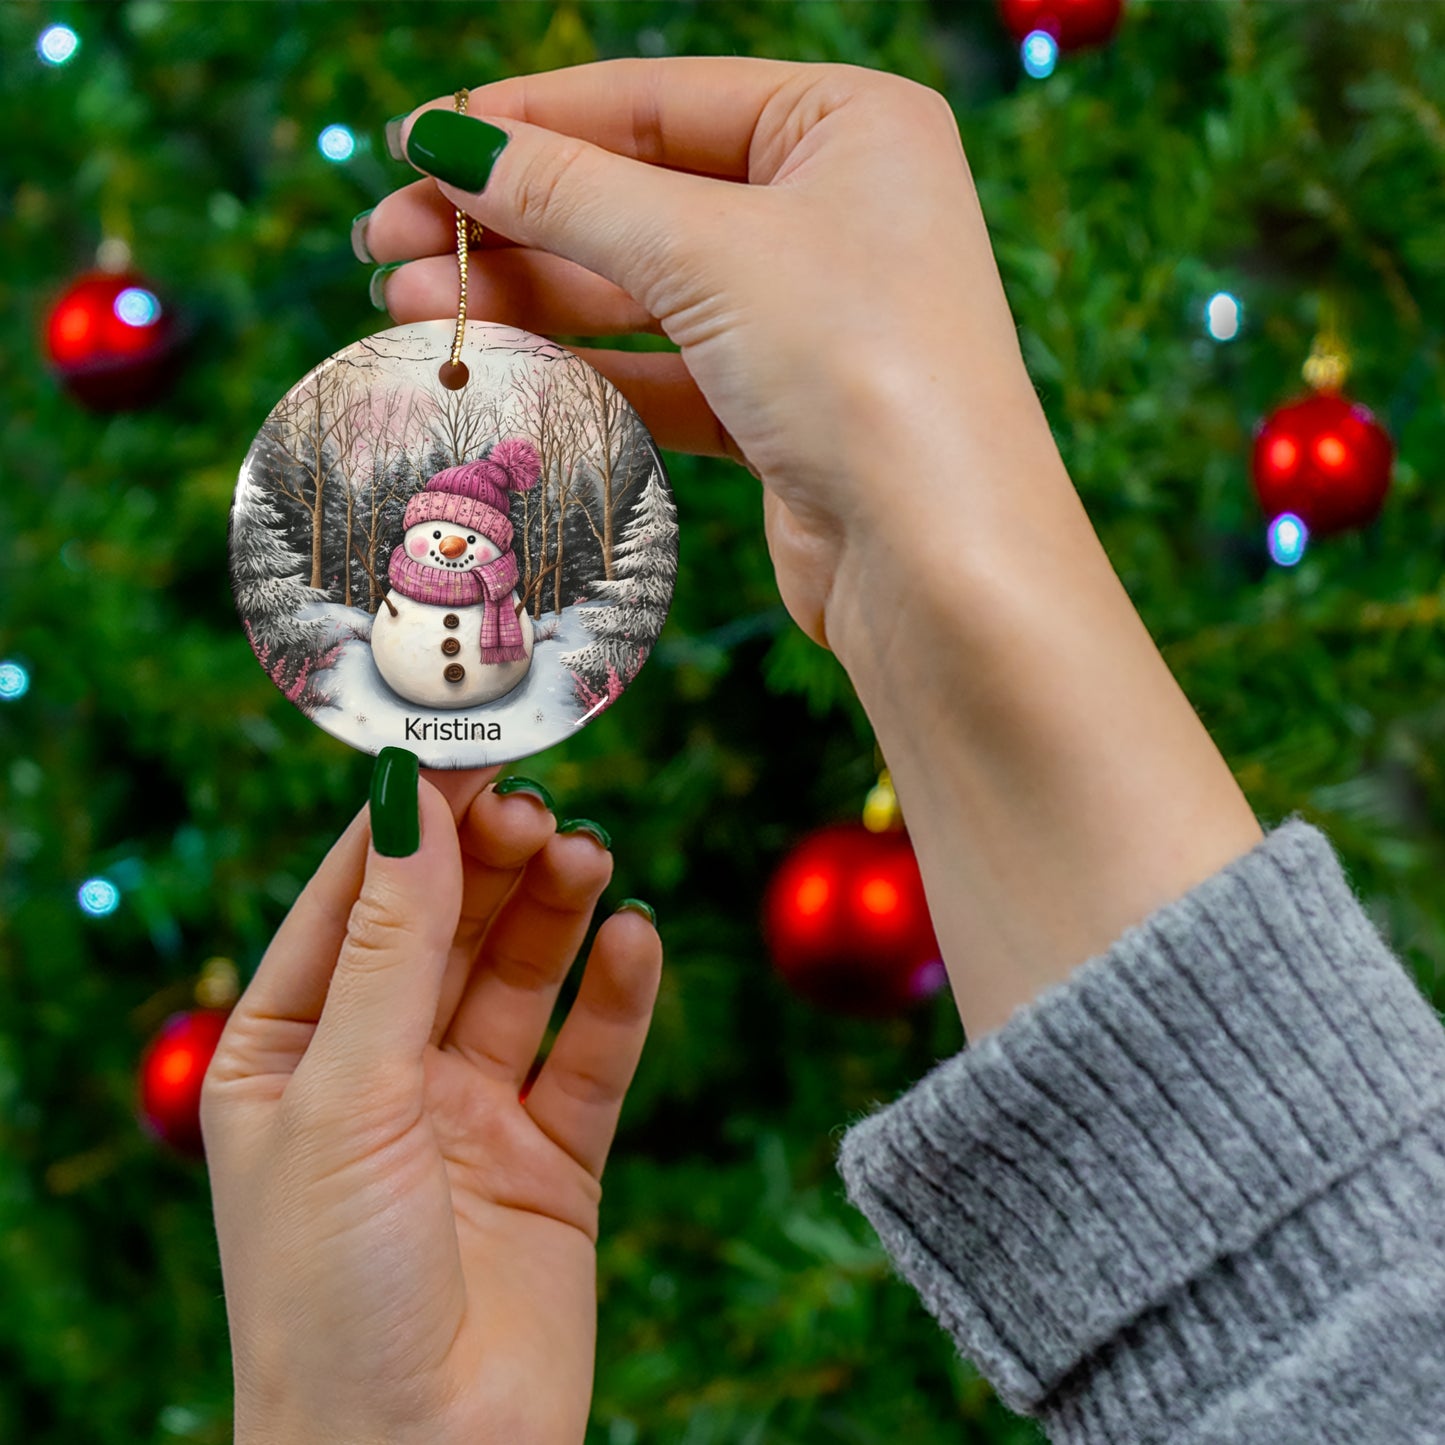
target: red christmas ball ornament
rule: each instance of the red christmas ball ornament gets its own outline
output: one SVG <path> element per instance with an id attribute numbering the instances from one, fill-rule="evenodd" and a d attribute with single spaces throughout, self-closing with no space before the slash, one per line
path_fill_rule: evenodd
<path id="1" fill-rule="evenodd" d="M 204 1153 L 200 1124 L 200 1097 L 202 1083 L 231 1010 L 203 1008 L 169 1016 L 145 1051 L 139 1067 L 139 1112 L 142 1124 L 153 1134 L 181 1153 L 201 1157 Z"/>
<path id="2" fill-rule="evenodd" d="M 103 411 L 134 409 L 154 401 L 172 380 L 178 348 L 178 331 L 175 318 L 146 279 L 132 272 L 94 271 L 81 276 L 66 289 L 50 311 L 44 330 L 48 361 L 70 394 L 86 406 Z"/>
<path id="3" fill-rule="evenodd" d="M 1021 43 L 1032 33 L 1042 31 L 1052 36 L 1061 51 L 1069 51 L 1106 42 L 1117 28 L 1123 9 L 1123 0 L 999 0 L 999 13 L 1003 23 L 1015 40 Z"/>
<path id="4" fill-rule="evenodd" d="M 873 832 L 859 824 L 836 824 L 807 836 L 782 863 L 770 884 L 764 906 L 764 930 L 776 970 L 796 993 L 830 1011 L 864 1017 L 899 1013 L 937 992 L 946 980 L 914 853 L 904 831 Z"/>
<path id="5" fill-rule="evenodd" d="M 1321 391 L 1277 408 L 1258 428 L 1252 452 L 1252 479 L 1261 507 L 1270 519 L 1288 511 L 1300 517 L 1312 535 L 1326 535 L 1364 526 L 1375 520 L 1388 493 L 1394 451 L 1390 436 L 1368 409 L 1335 392 Z"/>

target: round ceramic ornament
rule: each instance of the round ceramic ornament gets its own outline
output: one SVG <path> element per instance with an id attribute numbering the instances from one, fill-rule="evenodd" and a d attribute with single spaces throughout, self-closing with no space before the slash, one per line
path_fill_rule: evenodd
<path id="1" fill-rule="evenodd" d="M 514 761 L 562 741 L 616 700 L 643 665 L 666 619 L 677 568 L 677 522 L 670 486 L 656 445 L 623 395 L 575 354 L 537 334 L 463 318 L 398 326 L 364 338 L 325 360 L 289 391 L 268 416 L 242 464 L 230 517 L 230 573 L 238 612 L 257 659 L 286 698 L 331 735 L 365 752 L 400 745 L 431 768 L 476 768 Z"/>

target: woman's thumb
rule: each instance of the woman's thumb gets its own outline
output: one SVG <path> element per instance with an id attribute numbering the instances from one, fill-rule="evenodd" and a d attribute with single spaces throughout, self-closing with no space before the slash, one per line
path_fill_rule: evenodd
<path id="1" fill-rule="evenodd" d="M 350 913 L 346 932 L 316 1030 L 299 1071 L 315 1069 L 333 1082 L 340 1077 L 357 1084 L 419 1064 L 434 1025 L 447 958 L 455 936 L 462 899 L 462 867 L 454 819 L 444 795 L 419 777 L 417 756 L 403 749 L 386 747 L 377 759 L 370 801 L 370 841 L 362 890 Z"/>
<path id="2" fill-rule="evenodd" d="M 675 287 L 677 268 L 708 235 L 697 219 L 715 217 L 723 182 L 666 169 L 616 154 L 588 142 L 508 117 L 488 120 L 437 107 L 420 111 L 403 130 L 400 143 L 405 159 L 436 180 L 452 204 L 513 241 L 572 260 L 623 288 L 644 305 L 662 280 Z"/>

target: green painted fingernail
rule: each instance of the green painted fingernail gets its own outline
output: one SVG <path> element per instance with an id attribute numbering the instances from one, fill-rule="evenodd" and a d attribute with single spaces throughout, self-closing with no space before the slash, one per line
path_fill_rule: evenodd
<path id="1" fill-rule="evenodd" d="M 405 160 L 402 144 L 401 134 L 408 112 L 391 118 L 386 121 L 384 129 L 385 144 L 389 154 L 394 160 L 401 161 Z"/>
<path id="2" fill-rule="evenodd" d="M 616 912 L 629 911 L 636 912 L 644 916 L 650 924 L 656 925 L 656 914 L 654 909 L 643 900 L 634 898 L 626 898 L 618 906 Z"/>
<path id="3" fill-rule="evenodd" d="M 557 830 L 558 834 L 566 834 L 582 832 L 588 833 L 605 849 L 611 850 L 611 839 L 608 831 L 595 821 L 587 819 L 570 819 L 559 824 Z"/>
<path id="4" fill-rule="evenodd" d="M 419 169 L 463 190 L 473 193 L 483 191 L 495 163 L 510 138 L 504 131 L 484 121 L 442 109 L 432 109 L 422 113 L 413 125 L 406 142 L 406 158 Z"/>
<path id="5" fill-rule="evenodd" d="M 373 843 L 378 853 L 390 857 L 410 856 L 418 850 L 420 839 L 418 787 L 419 763 L 418 756 L 403 748 L 387 747 L 379 753 L 373 772 L 370 796 L 370 817 Z"/>
<path id="6" fill-rule="evenodd" d="M 553 797 L 544 785 L 534 780 L 521 776 L 513 775 L 494 783 L 493 791 L 499 795 L 523 794 L 537 798 L 550 811 L 555 812 L 555 803 Z"/>
<path id="7" fill-rule="evenodd" d="M 375 265 L 376 259 L 371 253 L 367 244 L 366 229 L 374 208 L 368 208 L 356 216 L 351 223 L 350 242 L 354 255 L 363 263 Z"/>
<path id="8" fill-rule="evenodd" d="M 380 266 L 372 273 L 369 284 L 369 297 L 374 307 L 382 312 L 386 310 L 385 290 L 386 280 L 389 274 L 406 263 L 401 261 Z"/>

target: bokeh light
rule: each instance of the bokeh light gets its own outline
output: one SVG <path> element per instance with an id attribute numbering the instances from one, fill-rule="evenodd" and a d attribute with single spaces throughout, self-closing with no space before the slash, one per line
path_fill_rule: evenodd
<path id="1" fill-rule="evenodd" d="M 1298 447 L 1291 437 L 1281 436 L 1271 441 L 1267 449 L 1266 459 L 1269 467 L 1278 475 L 1285 475 L 1292 471 L 1298 460 Z"/>
<path id="2" fill-rule="evenodd" d="M 858 901 L 865 912 L 879 918 L 885 918 L 897 912 L 901 904 L 901 897 L 898 889 L 888 878 L 874 877 L 863 882 L 859 890 Z"/>
<path id="3" fill-rule="evenodd" d="M 74 30 L 64 24 L 56 24 L 48 27 L 42 32 L 37 42 L 37 54 L 46 64 L 59 67 L 73 58 L 79 47 L 79 38 Z"/>
<path id="4" fill-rule="evenodd" d="M 948 981 L 946 967 L 940 958 L 923 963 L 915 973 L 909 983 L 909 995 L 915 999 L 923 999 L 940 991 Z"/>
<path id="5" fill-rule="evenodd" d="M 1238 334 L 1242 326 L 1243 309 L 1237 298 L 1227 292 L 1221 291 L 1210 298 L 1205 309 L 1205 324 L 1207 332 L 1214 340 L 1222 342 L 1234 339 Z"/>
<path id="6" fill-rule="evenodd" d="M 114 912 L 119 905 L 121 896 L 118 887 L 108 879 L 101 877 L 95 877 L 85 881 L 78 891 L 77 897 L 81 910 L 93 917 L 104 917 Z"/>
<path id="7" fill-rule="evenodd" d="M 24 696 L 29 688 L 30 680 L 28 672 L 24 666 L 16 662 L 7 660 L 0 664 L 0 701 L 14 701 Z"/>
<path id="8" fill-rule="evenodd" d="M 318 147 L 324 157 L 330 161 L 339 163 L 350 159 L 356 151 L 356 141 L 353 133 L 347 126 L 334 124 L 324 128 L 318 138 Z"/>
<path id="9" fill-rule="evenodd" d="M 157 297 L 147 289 L 136 287 L 128 287 L 117 296 L 113 307 L 116 317 L 125 324 L 136 327 L 153 325 L 161 316 L 161 306 Z"/>
<path id="10" fill-rule="evenodd" d="M 1031 78 L 1042 79 L 1051 75 L 1056 67 L 1059 53 L 1058 43 L 1048 31 L 1036 30 L 1028 35 L 1021 44 L 1021 58 L 1024 70 Z"/>
<path id="11" fill-rule="evenodd" d="M 176 1087 L 185 1083 L 195 1074 L 200 1061 L 196 1050 L 185 1046 L 179 1046 L 161 1058 L 156 1069 L 158 1082 L 171 1087 Z"/>
<path id="12" fill-rule="evenodd" d="M 795 896 L 795 903 L 798 914 L 805 917 L 812 917 L 818 915 L 828 903 L 832 891 L 829 879 L 824 875 L 812 872 L 799 881 Z"/>
<path id="13" fill-rule="evenodd" d="M 1268 530 L 1268 550 L 1273 561 L 1282 566 L 1294 566 L 1302 559 L 1308 539 L 1308 530 L 1302 519 L 1293 513 L 1284 512 L 1272 520 Z"/>

